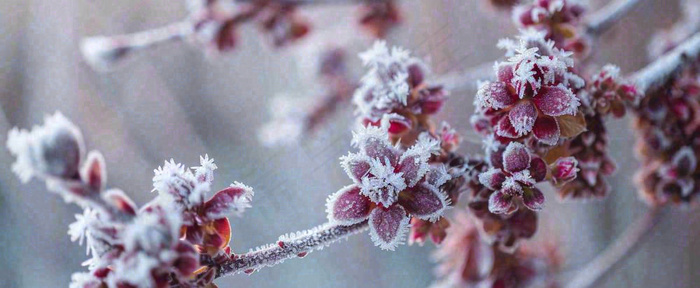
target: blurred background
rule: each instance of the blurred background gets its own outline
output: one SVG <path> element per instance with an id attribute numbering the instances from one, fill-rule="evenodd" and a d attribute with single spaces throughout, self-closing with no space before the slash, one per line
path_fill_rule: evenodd
<path id="1" fill-rule="evenodd" d="M 81 37 L 134 32 L 166 24 L 186 17 L 184 1 L 156 0 L 1 0 L 0 11 L 0 143 L 5 143 L 8 131 L 12 126 L 27 127 L 42 122 L 45 114 L 59 110 L 82 129 L 88 148 L 102 151 L 108 164 L 108 186 L 121 188 L 141 205 L 150 199 L 152 171 L 170 157 L 191 167 L 198 164 L 198 156 L 206 153 L 218 163 L 214 190 L 237 180 L 255 188 L 254 206 L 241 218 L 232 219 L 234 251 L 241 252 L 275 240 L 281 234 L 320 225 L 325 219 L 325 197 L 350 182 L 337 162 L 350 148 L 352 112 L 348 104 L 315 134 L 290 147 L 269 148 L 260 145 L 257 136 L 259 128 L 271 118 L 267 105 L 278 92 L 302 96 L 319 96 L 305 60 L 325 42 L 346 45 L 355 70 L 360 62 L 354 55 L 372 44 L 356 27 L 357 6 L 349 5 L 303 7 L 301 11 L 314 25 L 312 38 L 284 50 L 274 50 L 252 24 L 244 27 L 237 50 L 212 60 L 191 45 L 172 43 L 141 53 L 114 71 L 106 73 L 95 72 L 84 63 L 77 48 Z M 81 271 L 86 249 L 71 243 L 66 232 L 79 208 L 65 205 L 58 196 L 47 193 L 43 184 L 35 180 L 24 186 L 9 170 L 13 160 L 3 147 L 0 158 L 0 287 L 67 287 L 72 272 Z M 401 247 L 394 252 L 383 251 L 373 246 L 368 235 L 361 234 L 302 259 L 294 259 L 251 275 L 239 275 L 218 280 L 219 287 L 426 287 L 433 279 L 432 245 Z M 407 48 L 430 63 L 436 73 L 456 71 L 497 59 L 503 52 L 494 48 L 498 39 L 516 34 L 509 15 L 492 10 L 480 0 L 399 0 L 405 23 L 390 33 L 387 42 Z M 611 181 L 613 192 L 605 201 L 559 203 L 552 191 L 545 191 L 548 200 L 536 238 L 559 241 L 568 268 L 584 265 L 616 238 L 626 226 L 642 215 L 647 207 L 638 199 L 631 177 L 638 166 L 631 148 L 634 141 L 629 119 L 612 120 L 609 128 L 612 153 L 619 165 L 619 171 Z M 700 223 L 697 211 L 677 209 L 666 215 L 655 232 L 619 270 L 601 283 L 600 287 L 696 287 L 700 277 Z M 646 43 L 657 28 L 670 26 L 679 16 L 678 0 L 647 0 L 601 38 L 593 59 L 596 64 L 615 63 L 626 73 L 646 65 Z M 475 89 L 455 90 L 440 117 L 451 122 L 466 138 L 461 151 L 476 154 L 481 146 L 468 125 Z M 609 0 L 590 0 L 591 11 Z"/>

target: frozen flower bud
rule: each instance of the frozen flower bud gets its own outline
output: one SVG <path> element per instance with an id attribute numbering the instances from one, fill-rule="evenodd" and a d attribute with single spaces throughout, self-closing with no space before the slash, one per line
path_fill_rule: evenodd
<path id="1" fill-rule="evenodd" d="M 497 192 L 488 187 L 481 184 L 479 179 L 481 175 L 489 170 L 489 165 L 484 162 L 473 161 L 472 166 L 474 170 L 466 176 L 467 180 L 466 189 L 469 196 L 467 205 L 482 235 L 491 243 L 497 246 L 501 251 L 512 252 L 517 248 L 521 240 L 531 238 L 537 230 L 537 214 L 533 211 L 529 209 L 525 209 L 520 202 L 516 202 L 517 206 L 514 212 L 507 214 L 498 214 L 492 213 L 489 209 L 489 201 L 492 195 Z M 537 162 L 531 162 L 531 166 L 538 167 L 543 165 L 546 169 L 546 164 L 534 164 Z"/>
<path id="2" fill-rule="evenodd" d="M 428 70 L 424 63 L 418 59 L 410 56 L 410 52 L 398 47 L 389 48 L 384 41 L 377 41 L 371 49 L 359 55 L 368 70 L 360 81 L 360 85 L 353 94 L 353 103 L 360 122 L 365 125 L 379 125 L 380 120 L 386 115 L 390 115 L 391 128 L 389 132 L 396 138 L 417 126 L 430 127 L 427 115 L 432 115 L 438 112 L 449 94 L 440 86 L 432 86 L 425 82 Z"/>
<path id="3" fill-rule="evenodd" d="M 505 149 L 501 155 L 502 168 L 497 168 L 493 167 L 483 173 L 479 174 L 478 179 L 481 184 L 491 190 L 496 191 L 489 197 L 489 212 L 497 214 L 508 214 L 517 210 L 517 204 L 515 200 L 520 198 L 525 206 L 530 209 L 536 211 L 541 210 L 544 202 L 544 196 L 542 192 L 534 186 L 537 183 L 543 181 L 547 171 L 543 160 L 536 156 L 532 155 L 526 146 L 517 142 L 511 142 Z"/>
<path id="4" fill-rule="evenodd" d="M 429 239 L 437 245 L 441 244 L 447 235 L 446 229 L 450 226 L 450 222 L 444 217 L 434 223 L 429 221 L 422 220 L 418 218 L 412 218 L 410 222 L 411 227 L 409 237 L 409 245 L 416 243 L 420 245 L 424 244 L 427 239 Z"/>
<path id="5" fill-rule="evenodd" d="M 394 1 L 392 0 L 387 0 L 385 1 L 369 1 L 362 4 L 361 11 L 360 24 L 370 32 L 374 36 L 378 38 L 383 38 L 390 29 L 401 23 L 401 14 Z"/>
<path id="6" fill-rule="evenodd" d="M 516 25 L 522 28 L 534 29 L 538 31 L 542 31 L 546 36 L 546 40 L 551 40 L 557 48 L 576 53 L 579 58 L 583 58 L 588 55 L 590 48 L 590 41 L 582 31 L 581 20 L 585 10 L 583 6 L 572 0 L 547 0 L 543 1 L 530 1 L 514 7 L 512 17 Z"/>
<path id="7" fill-rule="evenodd" d="M 603 115 L 602 114 L 586 115 L 587 130 L 572 140 L 568 145 L 568 153 L 578 161 L 579 172 L 576 178 L 560 187 L 557 191 L 562 198 L 580 199 L 597 198 L 606 196 L 610 191 L 610 187 L 605 178 L 613 174 L 616 169 L 616 165 L 613 160 L 609 155 L 607 131 L 603 122 Z"/>
<path id="8" fill-rule="evenodd" d="M 441 169 L 428 164 L 428 159 L 439 151 L 439 142 L 426 134 L 419 136 L 415 144 L 405 151 L 389 143 L 388 124 L 380 127 L 369 126 L 361 128 L 353 134 L 353 145 L 359 148 L 359 152 L 350 154 L 341 158 L 341 164 L 354 184 L 344 188 L 329 197 L 327 203 L 328 222 L 344 225 L 350 225 L 364 221 L 369 221 L 370 233 L 373 242 L 382 249 L 391 250 L 404 242 L 411 217 L 434 222 L 440 218 L 450 203 L 448 195 L 438 187 L 450 178 L 440 176 Z"/>
<path id="9" fill-rule="evenodd" d="M 585 125 L 581 125 L 584 116 L 579 112 L 580 100 L 574 92 L 584 86 L 584 80 L 573 72 L 573 60 L 570 53 L 554 48 L 552 42 L 544 40 L 544 34 L 529 30 L 523 30 L 518 38 L 520 43 L 509 40 L 499 41 L 499 47 L 506 49 L 509 61 L 495 64 L 494 69 L 498 77 L 497 81 L 482 83 L 477 93 L 475 103 L 479 117 L 473 121 L 476 128 L 481 131 L 495 131 L 496 136 L 511 139 L 521 139 L 532 136 L 540 143 L 552 146 L 557 144 L 561 138 L 568 138 L 576 136 L 584 130 Z"/>
<path id="10" fill-rule="evenodd" d="M 591 84 L 586 89 L 591 98 L 589 101 L 589 106 L 599 113 L 604 114 L 611 114 L 618 118 L 624 116 L 626 109 L 625 105 L 636 105 L 642 96 L 634 85 L 621 77 L 619 68 L 613 65 L 609 64 L 603 67 L 598 73 L 593 76 Z"/>
<path id="11" fill-rule="evenodd" d="M 637 136 L 637 153 L 642 163 L 642 167 L 635 177 L 635 181 L 643 198 L 653 205 L 670 203 L 677 204 L 692 202 L 700 191 L 700 178 L 697 172 L 697 157 L 698 145 L 697 136 L 700 129 L 700 79 L 696 67 L 689 67 L 671 79 L 660 88 L 643 98 L 636 110 L 635 126 L 638 130 Z"/>
<path id="12" fill-rule="evenodd" d="M 558 159 L 552 164 L 550 168 L 552 172 L 552 179 L 555 185 L 561 185 L 565 183 L 569 182 L 575 179 L 578 172 L 578 161 L 573 157 L 563 157 Z"/>
<path id="13" fill-rule="evenodd" d="M 11 166 L 14 173 L 24 182 L 29 181 L 33 176 L 42 177 L 51 177 L 70 180 L 77 179 L 80 167 L 85 151 L 82 135 L 78 128 L 60 113 L 57 112 L 53 115 L 45 117 L 44 126 L 34 126 L 30 131 L 23 129 L 14 128 L 9 133 L 7 147 L 16 158 L 15 163 Z"/>
<path id="14" fill-rule="evenodd" d="M 528 287 L 556 287 L 556 277 L 561 265 L 561 260 L 556 246 L 547 243 L 520 247 L 511 253 L 503 252 L 495 246 L 481 238 L 471 218 L 465 213 L 457 213 L 455 217 L 455 224 L 448 229 L 448 235 L 444 242 L 433 255 L 439 263 L 436 272 L 438 279 L 431 287 L 511 287 L 519 288 Z"/>

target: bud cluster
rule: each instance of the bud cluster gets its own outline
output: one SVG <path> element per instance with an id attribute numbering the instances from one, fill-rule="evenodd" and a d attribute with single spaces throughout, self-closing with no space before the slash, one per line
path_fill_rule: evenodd
<path id="1" fill-rule="evenodd" d="M 74 273 L 70 287 L 81 288 L 111 287 L 115 288 L 144 287 L 215 287 L 211 284 L 216 274 L 216 265 L 232 257 L 228 244 L 230 240 L 231 229 L 226 215 L 242 213 L 248 206 L 253 194 L 252 189 L 238 183 L 218 192 L 205 202 L 213 179 L 213 171 L 217 168 L 213 161 L 206 156 L 200 159 L 201 166 L 187 169 L 171 160 L 154 171 L 153 186 L 159 195 L 141 209 L 120 189 L 106 189 L 106 170 L 103 158 L 99 152 L 93 151 L 85 156 L 85 147 L 80 130 L 61 114 L 57 113 L 46 118 L 44 125 L 34 127 L 31 131 L 14 129 L 10 132 L 7 143 L 9 150 L 16 158 L 13 169 L 20 179 L 26 182 L 33 177 L 46 181 L 48 189 L 61 195 L 69 202 L 73 202 L 84 208 L 84 212 L 76 216 L 76 222 L 70 224 L 68 233 L 71 239 L 87 246 L 87 251 L 91 258 L 83 264 L 88 265 L 88 272 Z M 208 263 L 202 263 L 199 259 L 208 259 Z"/>

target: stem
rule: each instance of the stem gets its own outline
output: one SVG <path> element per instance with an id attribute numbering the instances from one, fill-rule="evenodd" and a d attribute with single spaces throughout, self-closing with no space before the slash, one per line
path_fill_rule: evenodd
<path id="1" fill-rule="evenodd" d="M 593 287 L 607 275 L 616 270 L 624 260 L 633 254 L 640 245 L 651 233 L 660 221 L 662 214 L 659 207 L 651 207 L 646 212 L 644 216 L 628 227 L 618 239 L 605 250 L 578 272 L 566 287 L 569 288 L 584 288 Z"/>
<path id="2" fill-rule="evenodd" d="M 310 252 L 321 249 L 333 243 L 346 238 L 351 235 L 364 231 L 369 227 L 367 221 L 348 226 L 335 225 L 327 223 L 306 231 L 289 234 L 281 236 L 277 243 L 267 245 L 245 254 L 236 255 L 232 255 L 232 259 L 218 265 L 216 278 L 241 273 L 241 272 L 250 273 L 265 267 L 270 267 L 282 263 L 284 260 L 297 257 L 303 257 Z"/>
<path id="3" fill-rule="evenodd" d="M 586 26 L 586 33 L 592 36 L 597 36 L 608 30 L 618 22 L 633 8 L 644 0 L 612 0 L 614 1 L 597 11 L 589 17 L 588 23 Z"/>
<path id="4" fill-rule="evenodd" d="M 639 92 L 644 94 L 664 84 L 685 67 L 697 59 L 700 54 L 700 32 L 697 32 L 673 50 L 630 76 L 635 83 Z"/>

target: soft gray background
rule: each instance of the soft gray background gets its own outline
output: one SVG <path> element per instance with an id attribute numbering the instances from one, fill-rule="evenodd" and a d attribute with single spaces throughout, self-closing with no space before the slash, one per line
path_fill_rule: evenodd
<path id="1" fill-rule="evenodd" d="M 83 63 L 76 47 L 81 36 L 132 32 L 182 19 L 186 12 L 179 0 L 1 0 L 0 13 L 0 143 L 6 142 L 6 132 L 13 126 L 28 127 L 42 121 L 44 114 L 60 110 L 82 128 L 89 148 L 102 151 L 107 161 L 110 187 L 121 187 L 140 204 L 150 199 L 152 170 L 170 157 L 189 165 L 196 165 L 200 154 L 207 153 L 218 161 L 215 188 L 221 188 L 236 180 L 255 187 L 254 207 L 241 219 L 233 219 L 233 250 L 241 252 L 276 239 L 279 234 L 320 225 L 325 220 L 324 203 L 326 196 L 349 182 L 336 161 L 349 149 L 351 112 L 346 108 L 315 136 L 296 147 L 270 149 L 259 146 L 255 131 L 269 116 L 265 104 L 277 92 L 316 94 L 296 63 L 300 52 L 270 50 L 253 27 L 244 28 L 238 50 L 211 62 L 190 45 L 167 45 L 148 52 L 107 75 L 94 72 Z M 70 242 L 65 232 L 79 208 L 65 205 L 59 197 L 47 193 L 38 180 L 23 186 L 9 170 L 12 160 L 6 149 L 0 149 L 0 287 L 67 287 L 72 271 L 80 271 L 85 249 Z M 433 247 L 403 247 L 392 253 L 374 248 L 367 235 L 360 235 L 301 260 L 293 260 L 250 276 L 240 275 L 218 281 L 221 287 L 425 287 L 432 279 L 429 255 Z M 389 36 L 390 43 L 403 45 L 431 62 L 436 72 L 442 73 L 497 59 L 503 53 L 493 48 L 498 39 L 516 33 L 508 16 L 485 9 L 477 0 L 401 0 L 407 22 Z M 559 239 L 571 268 L 587 262 L 645 210 L 631 183 L 632 171 L 638 166 L 631 151 L 633 140 L 628 119 L 612 121 L 610 131 L 613 152 L 621 167 L 612 183 L 614 192 L 607 200 L 584 203 L 558 203 L 550 190 L 539 236 Z M 700 243 L 694 239 L 700 229 L 695 210 L 676 211 L 667 216 L 648 242 L 600 287 L 695 287 L 700 278 L 697 268 Z M 670 25 L 678 16 L 677 0 L 648 0 L 602 39 L 596 62 L 614 61 L 625 71 L 632 71 L 646 64 L 645 44 L 655 27 Z M 356 11 L 351 5 L 332 8 L 315 7 L 305 10 L 319 30 L 326 30 L 335 39 L 357 34 L 352 23 Z M 455 91 L 443 115 L 469 137 L 468 118 L 472 109 L 473 91 Z M 479 147 L 477 138 L 468 137 L 463 151 L 476 153 Z M 367 42 L 350 40 L 353 53 L 368 46 Z M 594 8 L 608 1 L 591 1 Z"/>

